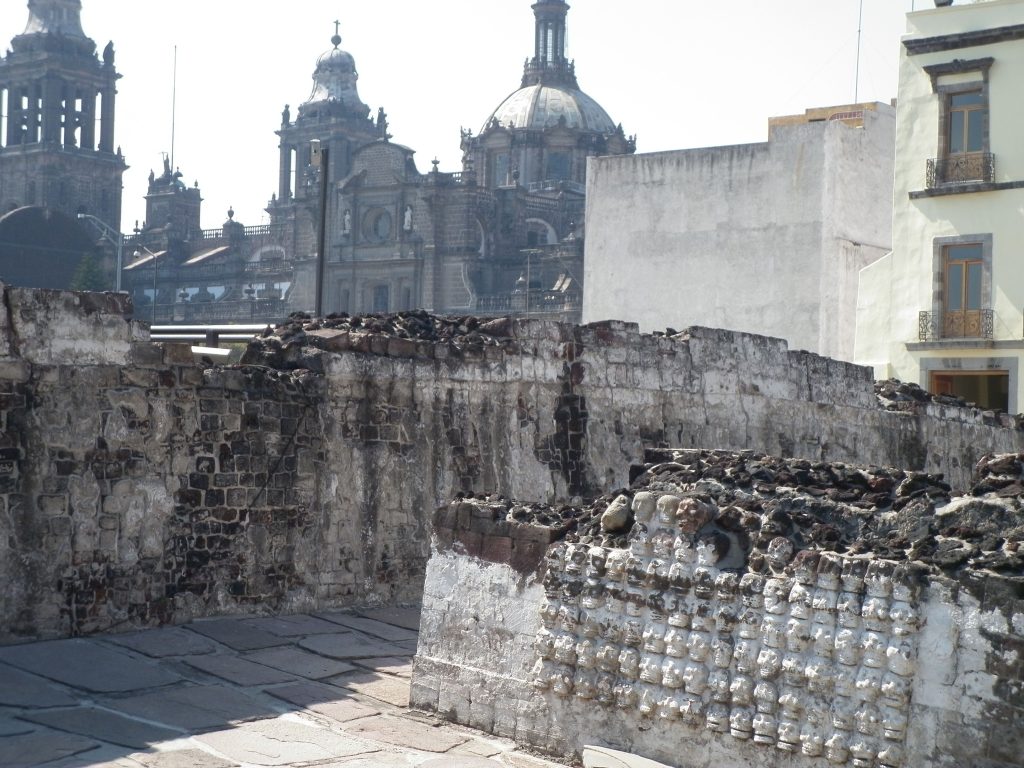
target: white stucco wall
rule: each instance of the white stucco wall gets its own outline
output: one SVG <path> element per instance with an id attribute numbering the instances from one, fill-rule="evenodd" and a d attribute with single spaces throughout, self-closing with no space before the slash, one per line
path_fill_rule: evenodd
<path id="1" fill-rule="evenodd" d="M 889 250 L 895 110 L 879 104 L 875 111 L 866 110 L 863 129 L 830 122 L 777 126 L 766 143 L 593 159 L 588 172 L 587 233 L 583 322 L 620 319 L 638 323 L 645 332 L 699 324 L 783 337 L 793 346 L 846 360 L 852 359 L 857 272 Z"/>
<path id="2" fill-rule="evenodd" d="M 996 367 L 1011 370 L 1010 410 L 1024 408 L 1024 382 L 1014 372 L 1024 355 L 1022 332 L 1024 317 L 1024 189 L 1009 189 L 913 198 L 910 194 L 926 188 L 926 162 L 939 154 L 940 97 L 924 67 L 961 60 L 995 59 L 989 71 L 989 130 L 991 152 L 995 155 L 995 183 L 1024 182 L 1024 102 L 1020 97 L 1020 82 L 1024 72 L 1024 39 L 910 55 L 901 45 L 893 222 L 893 253 L 861 273 L 855 360 L 902 379 L 928 385 L 928 370 Z M 984 305 L 994 310 L 994 332 L 992 342 L 968 344 L 947 340 L 931 345 L 918 345 L 918 313 L 933 310 L 939 284 L 934 261 L 936 239 L 972 235 L 992 237 L 991 300 Z M 908 14 L 908 40 L 1019 25 L 1024 19 L 1024 0 L 992 0 L 983 3 L 960 4 Z M 978 72 L 942 76 L 940 85 L 981 81 Z"/>

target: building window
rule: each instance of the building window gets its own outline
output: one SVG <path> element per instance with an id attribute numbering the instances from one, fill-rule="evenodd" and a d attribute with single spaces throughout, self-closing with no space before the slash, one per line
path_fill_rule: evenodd
<path id="1" fill-rule="evenodd" d="M 570 179 L 570 154 L 567 152 L 550 152 L 547 158 L 547 168 L 546 179 L 551 180 L 566 180 Z"/>
<path id="2" fill-rule="evenodd" d="M 949 338 L 978 338 L 983 336 L 982 318 L 983 250 L 981 243 L 945 246 L 945 272 L 944 289 L 943 336 Z"/>
<path id="3" fill-rule="evenodd" d="M 492 187 L 500 187 L 510 184 L 509 171 L 509 154 L 504 152 L 500 152 L 492 155 L 491 184 Z"/>
<path id="4" fill-rule="evenodd" d="M 388 285 L 379 285 L 374 287 L 373 291 L 372 312 L 377 313 L 388 313 L 390 305 L 390 290 Z"/>
<path id="5" fill-rule="evenodd" d="M 364 220 L 363 233 L 366 240 L 375 243 L 382 243 L 387 241 L 391 238 L 393 222 L 391 214 L 386 210 L 378 208 L 368 212 Z"/>
<path id="6" fill-rule="evenodd" d="M 933 268 L 934 279 L 931 309 L 919 312 L 919 342 L 942 341 L 948 339 L 994 339 L 995 320 L 992 304 L 992 280 L 993 238 L 991 234 L 975 234 L 934 239 Z"/>
<path id="7" fill-rule="evenodd" d="M 949 155 L 983 152 L 985 145 L 984 137 L 987 114 L 987 105 L 982 90 L 978 89 L 965 92 L 949 94 L 949 113 L 947 138 Z"/>
<path id="8" fill-rule="evenodd" d="M 994 181 L 994 157 L 991 153 L 989 137 L 989 98 L 988 77 L 993 58 L 966 61 L 957 61 L 924 67 L 932 79 L 933 89 L 939 98 L 940 116 L 938 156 L 928 162 L 928 188 L 942 185 Z"/>

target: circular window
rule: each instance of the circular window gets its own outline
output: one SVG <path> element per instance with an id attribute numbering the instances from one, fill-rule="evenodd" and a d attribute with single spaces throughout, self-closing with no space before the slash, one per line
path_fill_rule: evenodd
<path id="1" fill-rule="evenodd" d="M 366 239 L 372 242 L 384 242 L 390 239 L 392 234 L 392 216 L 387 210 L 381 209 L 372 209 L 366 216 L 364 220 L 364 235 Z"/>

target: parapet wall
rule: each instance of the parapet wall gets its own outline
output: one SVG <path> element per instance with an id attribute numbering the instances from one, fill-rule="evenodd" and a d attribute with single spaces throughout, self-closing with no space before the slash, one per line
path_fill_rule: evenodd
<path id="1" fill-rule="evenodd" d="M 558 755 L 579 754 L 586 745 L 613 748 L 684 768 L 851 765 L 866 768 L 1001 768 L 1024 765 L 1019 724 L 1024 713 L 1024 570 L 1020 547 L 1024 537 L 1020 455 L 989 462 L 972 496 L 950 499 L 947 486 L 927 475 L 777 460 L 757 455 L 684 451 L 649 469 L 632 490 L 600 500 L 587 509 L 538 510 L 498 498 L 457 500 L 436 514 L 434 549 L 427 572 L 422 623 L 412 685 L 412 705 Z M 536 543 L 554 542 L 540 555 Z"/>
<path id="2" fill-rule="evenodd" d="M 4 288 L 0 321 L 0 559 L 0 642 L 131 628 L 232 612 L 306 610 L 361 601 L 389 601 L 418 596 L 429 551 L 430 512 L 458 491 L 495 490 L 507 496 L 556 502 L 628 485 L 630 465 L 641 461 L 646 449 L 676 445 L 745 448 L 812 459 L 849 460 L 943 472 L 954 485 L 965 483 L 971 467 L 984 452 L 1020 450 L 1023 437 L 1014 420 L 969 409 L 908 401 L 906 412 L 880 409 L 868 370 L 788 350 L 782 341 L 700 328 L 669 338 L 639 335 L 634 326 L 617 323 L 578 327 L 535 321 L 440 319 L 416 312 L 388 318 L 296 320 L 250 348 L 243 365 L 225 368 L 196 363 L 187 346 L 152 343 L 119 296 Z"/>

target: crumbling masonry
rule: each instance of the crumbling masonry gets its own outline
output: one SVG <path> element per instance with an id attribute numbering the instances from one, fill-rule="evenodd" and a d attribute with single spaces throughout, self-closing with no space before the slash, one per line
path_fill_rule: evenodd
<path id="1" fill-rule="evenodd" d="M 293 321 L 251 347 L 242 365 L 226 368 L 195 364 L 187 346 L 152 343 L 119 296 L 4 289 L 0 325 L 0 545 L 0 643 L 131 628 L 239 612 L 300 610 L 419 596 L 429 551 L 431 513 L 457 493 L 493 492 L 555 504 L 629 485 L 629 467 L 642 459 L 645 449 L 710 446 L 826 461 L 849 461 L 941 473 L 955 488 L 968 486 L 971 469 L 985 451 L 1016 452 L 1024 448 L 1018 423 L 1008 417 L 923 399 L 893 389 L 882 408 L 868 370 L 787 349 L 781 340 L 698 328 L 670 337 L 641 336 L 634 326 L 613 322 L 581 327 L 526 320 L 439 319 L 418 312 L 395 316 Z"/>

